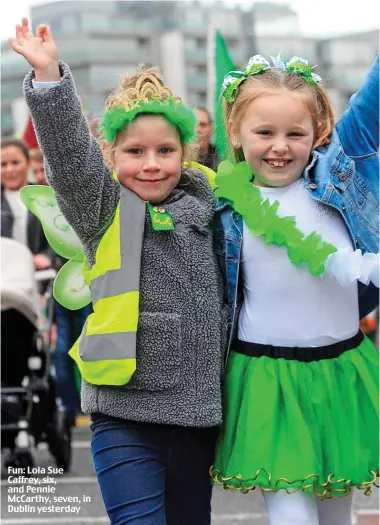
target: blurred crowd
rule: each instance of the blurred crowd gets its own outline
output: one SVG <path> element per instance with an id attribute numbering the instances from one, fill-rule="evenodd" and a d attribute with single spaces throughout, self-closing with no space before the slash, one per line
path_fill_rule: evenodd
<path id="1" fill-rule="evenodd" d="M 52 269 L 58 272 L 65 262 L 65 259 L 53 251 L 47 241 L 40 222 L 23 204 L 20 197 L 20 189 L 29 184 L 47 185 L 43 156 L 38 147 L 29 148 L 26 141 L 16 138 L 3 138 L 1 144 L 1 237 L 13 239 L 28 247 L 33 255 L 33 260 L 36 271 Z M 56 372 L 57 392 L 66 411 L 69 426 L 75 425 L 76 417 L 80 410 L 79 399 L 74 363 L 68 355 L 69 350 L 79 336 L 87 316 L 91 311 L 88 307 L 77 311 L 70 311 L 54 301 L 54 323 L 52 332 L 53 354 L 53 360 Z M 40 290 L 40 306 L 44 310 L 43 293 L 43 286 Z"/>

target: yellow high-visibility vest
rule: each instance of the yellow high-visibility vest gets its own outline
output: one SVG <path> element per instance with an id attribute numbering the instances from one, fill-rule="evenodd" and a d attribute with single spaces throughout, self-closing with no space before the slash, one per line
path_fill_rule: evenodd
<path id="1" fill-rule="evenodd" d="M 86 281 L 90 288 L 94 312 L 88 316 L 80 337 L 68 353 L 76 362 L 83 378 L 90 383 L 100 385 L 124 385 L 129 381 L 136 368 L 136 337 L 139 308 L 139 288 L 140 268 L 146 205 L 144 201 L 122 185 L 120 199 L 112 222 L 101 239 L 96 252 L 95 263 L 92 268 L 84 271 Z"/>

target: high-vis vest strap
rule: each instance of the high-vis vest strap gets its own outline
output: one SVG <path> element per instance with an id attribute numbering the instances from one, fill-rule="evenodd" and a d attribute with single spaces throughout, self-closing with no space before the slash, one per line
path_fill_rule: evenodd
<path id="1" fill-rule="evenodd" d="M 216 174 L 212 169 L 193 161 L 188 161 L 183 164 L 186 166 L 188 166 L 193 168 L 200 169 L 206 176 L 210 185 L 212 190 L 213 190 L 217 187 L 216 186 L 215 182 Z"/>
<path id="2" fill-rule="evenodd" d="M 112 223 L 105 233 L 98 246 L 95 264 L 87 273 L 92 298 L 94 313 L 89 316 L 82 331 L 82 335 L 70 351 L 71 356 L 76 362 L 84 379 L 90 383 L 100 385 L 124 385 L 129 381 L 136 368 L 136 337 L 139 307 L 139 287 L 141 256 L 144 228 L 146 203 L 131 191 L 121 186 L 120 201 Z"/>

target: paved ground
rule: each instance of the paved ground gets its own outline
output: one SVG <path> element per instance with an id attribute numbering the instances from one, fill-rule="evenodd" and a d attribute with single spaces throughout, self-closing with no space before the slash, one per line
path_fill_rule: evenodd
<path id="1" fill-rule="evenodd" d="M 47 485 L 55 488 L 55 496 L 62 497 L 62 502 L 56 504 L 64 507 L 69 505 L 80 507 L 79 513 L 57 512 L 42 512 L 38 515 L 38 507 L 43 507 L 43 503 L 28 504 L 35 507 L 34 511 L 28 507 L 21 512 L 10 512 L 12 506 L 21 505 L 8 500 L 12 497 L 12 487 L 16 486 L 8 482 L 6 472 L 2 472 L 1 491 L 1 501 L 2 505 L 1 520 L 1 525 L 66 525 L 109 524 L 104 508 L 94 471 L 89 446 L 90 435 L 87 419 L 82 417 L 81 425 L 75 429 L 73 447 L 73 462 L 71 472 L 64 475 L 53 476 L 55 483 L 48 481 Z M 262 497 L 259 491 L 244 495 L 228 492 L 216 487 L 214 491 L 212 508 L 213 514 L 212 525 L 268 525 L 268 522 Z M 379 523 L 379 509 L 378 492 L 375 488 L 374 494 L 370 497 L 366 497 L 361 493 L 355 494 L 353 523 L 357 525 L 374 525 Z M 45 449 L 38 449 L 36 453 L 36 465 L 43 467 L 54 466 L 54 462 Z M 76 496 L 81 503 L 64 501 L 64 498 Z M 52 493 L 40 495 L 46 497 L 52 497 Z M 42 484 L 44 476 L 38 476 Z"/>

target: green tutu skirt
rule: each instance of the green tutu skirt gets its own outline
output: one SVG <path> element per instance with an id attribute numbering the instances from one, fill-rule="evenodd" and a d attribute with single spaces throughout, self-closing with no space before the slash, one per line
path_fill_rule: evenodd
<path id="1" fill-rule="evenodd" d="M 245 493 L 259 486 L 264 491 L 285 490 L 290 493 L 300 490 L 313 493 L 324 498 L 347 495 L 353 486 L 364 490 L 369 494 L 371 486 L 376 484 L 379 468 L 379 352 L 368 338 L 364 338 L 357 348 L 345 351 L 339 357 L 309 362 L 267 357 L 251 357 L 232 351 L 230 355 L 225 378 L 224 424 L 218 441 L 215 462 L 210 471 L 213 480 L 228 489 L 235 489 Z"/>

